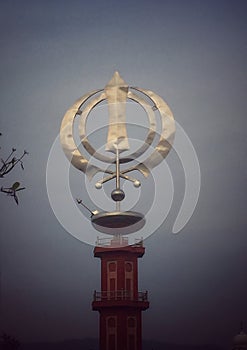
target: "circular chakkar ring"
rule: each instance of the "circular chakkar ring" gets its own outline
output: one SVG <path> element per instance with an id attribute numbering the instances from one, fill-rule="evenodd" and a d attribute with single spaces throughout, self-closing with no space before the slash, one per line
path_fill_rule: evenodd
<path id="1" fill-rule="evenodd" d="M 138 103 L 144 109 L 148 116 L 150 127 L 146 139 L 141 147 L 126 158 L 121 158 L 120 163 L 126 163 L 140 157 L 149 147 L 152 143 L 156 134 L 156 123 L 155 116 L 153 111 L 157 109 L 159 111 L 161 119 L 161 129 L 159 141 L 154 150 L 145 161 L 120 172 L 124 174 L 130 171 L 137 170 L 147 177 L 152 169 L 160 163 L 167 155 L 171 149 L 175 133 L 175 124 L 172 112 L 166 103 L 161 97 L 149 90 L 146 90 L 135 87 L 130 87 L 127 94 L 128 98 Z M 102 101 L 106 99 L 106 95 L 103 89 L 95 90 L 79 98 L 66 112 L 61 125 L 60 136 L 60 140 L 65 154 L 74 167 L 83 172 L 88 176 L 90 181 L 97 172 L 104 172 L 112 174 L 110 171 L 102 169 L 90 163 L 81 153 L 75 143 L 73 136 L 73 126 L 76 115 L 81 115 L 81 119 L 79 125 L 79 132 L 82 145 L 90 155 L 99 160 L 106 163 L 114 163 L 116 158 L 106 156 L 97 152 L 91 145 L 88 140 L 86 134 L 86 123 L 88 115 L 94 107 Z M 149 98 L 152 102 L 154 106 L 151 106 L 140 96 L 132 92 L 130 89 L 135 90 Z M 90 98 L 99 93 L 101 94 L 90 100 L 82 112 L 80 109 Z"/>

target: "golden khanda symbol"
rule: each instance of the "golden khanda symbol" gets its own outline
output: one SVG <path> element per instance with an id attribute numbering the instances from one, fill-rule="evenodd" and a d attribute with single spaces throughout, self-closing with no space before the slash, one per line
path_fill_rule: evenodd
<path id="1" fill-rule="evenodd" d="M 150 171 L 160 163 L 167 155 L 172 147 L 175 131 L 175 124 L 172 112 L 164 100 L 152 91 L 128 86 L 120 76 L 118 72 L 115 72 L 112 78 L 104 89 L 96 90 L 89 93 L 83 96 L 74 103 L 67 111 L 64 117 L 61 125 L 60 138 L 64 153 L 72 164 L 81 171 L 91 180 L 97 172 L 103 172 L 108 175 L 95 184 L 96 188 L 100 189 L 105 182 L 115 179 L 116 183 L 115 188 L 111 194 L 112 199 L 116 202 L 116 210 L 112 212 L 92 212 L 91 221 L 97 229 L 104 232 L 104 228 L 125 228 L 135 224 L 141 221 L 145 222 L 143 215 L 139 213 L 130 211 L 124 212 L 120 211 L 120 202 L 124 199 L 125 195 L 124 191 L 120 188 L 120 178 L 133 182 L 135 187 L 139 187 L 141 182 L 126 174 L 135 170 L 140 171 L 146 178 L 150 173 Z M 86 132 L 86 125 L 88 117 L 93 108 L 105 99 L 108 102 L 109 119 L 107 140 L 105 148 L 105 151 L 113 153 L 113 156 L 108 156 L 95 150 L 88 140 Z M 142 107 L 147 114 L 150 126 L 145 140 L 141 146 L 133 153 L 124 156 L 124 152 L 130 149 L 126 125 L 126 102 L 130 100 L 136 102 Z M 103 169 L 91 163 L 80 151 L 75 142 L 73 135 L 74 120 L 78 116 L 80 117 L 79 126 L 79 132 L 81 143 L 88 155 L 93 157 L 105 163 L 110 163 L 115 165 L 115 170 Z M 125 164 L 137 159 L 144 154 L 153 143 L 157 134 L 155 110 L 159 112 L 161 128 L 159 133 L 160 137 L 152 153 L 148 156 L 146 160 L 125 169 L 121 169 L 121 165 Z"/>

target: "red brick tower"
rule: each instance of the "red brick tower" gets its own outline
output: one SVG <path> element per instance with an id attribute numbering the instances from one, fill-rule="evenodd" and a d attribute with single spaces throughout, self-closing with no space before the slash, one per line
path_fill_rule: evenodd
<path id="1" fill-rule="evenodd" d="M 128 238 L 114 238 L 103 244 L 98 242 L 94 250 L 94 256 L 101 258 L 101 292 L 94 292 L 94 299 L 92 303 L 92 309 L 100 312 L 100 350 L 142 350 L 142 319 L 141 312 L 149 307 L 149 303 L 147 299 L 147 292 L 138 292 L 138 264 L 137 259 L 143 256 L 145 252 L 142 242 L 128 246 Z"/>

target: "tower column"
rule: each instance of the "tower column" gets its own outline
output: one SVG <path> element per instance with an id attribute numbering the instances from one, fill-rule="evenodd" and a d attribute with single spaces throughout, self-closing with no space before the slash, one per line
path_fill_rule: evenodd
<path id="1" fill-rule="evenodd" d="M 147 292 L 138 292 L 138 264 L 137 259 L 143 256 L 145 252 L 142 242 L 129 246 L 125 244 L 128 243 L 126 238 L 120 238 L 117 243 L 115 238 L 111 238 L 106 246 L 99 243 L 94 249 L 94 256 L 101 258 L 101 291 L 94 293 L 94 299 L 92 303 L 92 308 L 100 313 L 100 320 L 99 324 L 100 332 L 100 350 L 141 350 L 142 346 L 142 319 L 141 312 L 149 307 L 149 303 L 147 297 Z"/>

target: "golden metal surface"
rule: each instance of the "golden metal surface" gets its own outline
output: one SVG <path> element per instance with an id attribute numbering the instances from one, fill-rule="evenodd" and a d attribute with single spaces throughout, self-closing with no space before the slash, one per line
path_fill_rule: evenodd
<path id="1" fill-rule="evenodd" d="M 106 151 L 110 151 L 116 154 L 116 147 L 120 153 L 129 149 L 129 144 L 127 135 L 126 124 L 126 103 L 128 91 L 128 86 L 120 76 L 118 72 L 115 72 L 112 78 L 106 86 L 105 88 L 105 92 L 108 104 L 109 116 L 109 122 L 107 142 L 106 147 Z"/>
<path id="2" fill-rule="evenodd" d="M 104 89 L 93 91 L 81 97 L 69 108 L 64 117 L 61 126 L 60 135 L 60 139 L 65 155 L 74 166 L 87 175 L 90 180 L 97 172 L 103 172 L 109 175 L 98 181 L 95 186 L 99 189 L 105 183 L 116 178 L 115 187 L 110 195 L 116 204 L 116 210 L 112 212 L 100 212 L 96 211 L 92 212 L 78 199 L 78 203 L 86 207 L 91 213 L 91 219 L 92 223 L 97 230 L 106 233 L 112 234 L 112 230 L 117 230 L 117 235 L 135 232 L 141 228 L 145 223 L 144 216 L 139 213 L 130 211 L 125 213 L 120 210 L 120 203 L 125 197 L 124 191 L 120 187 L 120 178 L 131 181 L 135 187 L 139 187 L 141 182 L 125 174 L 138 169 L 146 178 L 152 169 L 158 165 L 167 155 L 171 149 L 174 138 L 175 130 L 175 125 L 172 113 L 170 109 L 163 99 L 152 91 L 128 86 L 120 76 L 116 71 L 113 76 Z M 136 150 L 126 156 L 121 155 L 129 149 L 129 143 L 126 124 L 126 102 L 129 100 L 133 101 L 140 105 L 148 116 L 149 126 L 146 138 L 141 146 Z M 108 132 L 105 149 L 107 151 L 113 153 L 112 157 L 99 152 L 92 146 L 87 137 L 86 124 L 91 111 L 100 103 L 105 100 L 108 102 L 109 121 L 108 126 Z M 81 144 L 90 157 L 91 156 L 105 163 L 115 164 L 115 171 L 108 169 L 103 169 L 94 165 L 80 152 L 79 147 L 75 142 L 73 133 L 75 117 L 79 117 L 79 133 Z M 143 161 L 126 169 L 121 169 L 120 165 L 136 160 L 148 150 L 152 145 L 154 141 L 158 144 L 154 147 L 154 151 Z M 158 142 L 154 137 L 158 134 L 156 130 L 156 118 L 155 111 L 159 112 L 161 123 L 161 129 Z"/>
<path id="3" fill-rule="evenodd" d="M 93 215 L 91 219 L 92 223 L 97 230 L 106 233 L 112 234 L 112 230 L 117 231 L 119 235 L 121 235 L 134 232 L 142 228 L 145 224 L 145 219 L 143 214 L 137 212 L 131 211 L 122 212 L 120 211 L 115 211 L 113 212 L 101 212 Z M 125 229 L 129 228 L 128 231 Z"/>
<path id="4" fill-rule="evenodd" d="M 158 165 L 168 154 L 172 147 L 175 135 L 175 124 L 173 115 L 170 109 L 164 100 L 158 95 L 151 91 L 138 88 L 132 88 L 143 93 L 153 101 L 155 109 L 157 108 L 159 110 L 161 117 L 161 127 L 162 129 L 160 134 L 160 138 L 155 150 L 145 161 L 145 162 L 140 164 L 136 166 L 136 170 L 138 170 L 143 173 L 143 175 L 147 177 L 152 169 Z"/>
<path id="5" fill-rule="evenodd" d="M 91 179 L 98 172 L 105 172 L 111 175 L 101 182 L 101 184 L 116 177 L 116 172 L 108 170 L 104 170 L 90 163 L 87 159 L 79 150 L 74 140 L 73 133 L 73 125 L 75 117 L 80 116 L 79 127 L 80 138 L 83 146 L 88 153 L 95 158 L 107 163 L 114 163 L 116 157 L 107 156 L 96 151 L 92 145 L 88 141 L 86 133 L 86 122 L 91 110 L 103 100 L 107 100 L 109 113 L 109 124 L 106 150 L 116 153 L 116 147 L 120 153 L 129 149 L 126 125 L 125 107 L 127 99 L 137 102 L 144 110 L 148 114 L 149 126 L 147 137 L 140 148 L 126 157 L 119 157 L 120 164 L 126 163 L 138 158 L 152 145 L 156 134 L 156 121 L 154 111 L 159 110 L 161 121 L 161 130 L 159 140 L 152 154 L 144 161 L 127 169 L 124 169 L 119 172 L 119 176 L 135 183 L 135 179 L 129 177 L 125 174 L 131 171 L 136 170 L 140 171 L 146 178 L 149 175 L 151 170 L 155 167 L 166 157 L 170 150 L 174 139 L 175 129 L 175 122 L 171 110 L 163 99 L 152 91 L 128 86 L 116 71 L 111 80 L 106 86 L 104 90 L 100 89 L 86 94 L 76 101 L 66 113 L 63 119 L 60 132 L 60 139 L 64 152 L 72 165 L 86 174 Z M 152 101 L 153 105 L 150 105 L 147 101 L 134 91 L 141 93 Z"/>
<path id="6" fill-rule="evenodd" d="M 67 111 L 62 121 L 60 132 L 60 141 L 64 152 L 69 161 L 79 170 L 87 174 L 90 179 L 99 171 L 102 171 L 98 167 L 91 164 L 89 164 L 88 160 L 79 152 L 78 148 L 75 143 L 73 135 L 73 127 L 74 119 L 78 114 L 80 108 L 89 98 L 97 93 L 102 90 L 96 90 L 84 95 L 73 104 Z"/>

